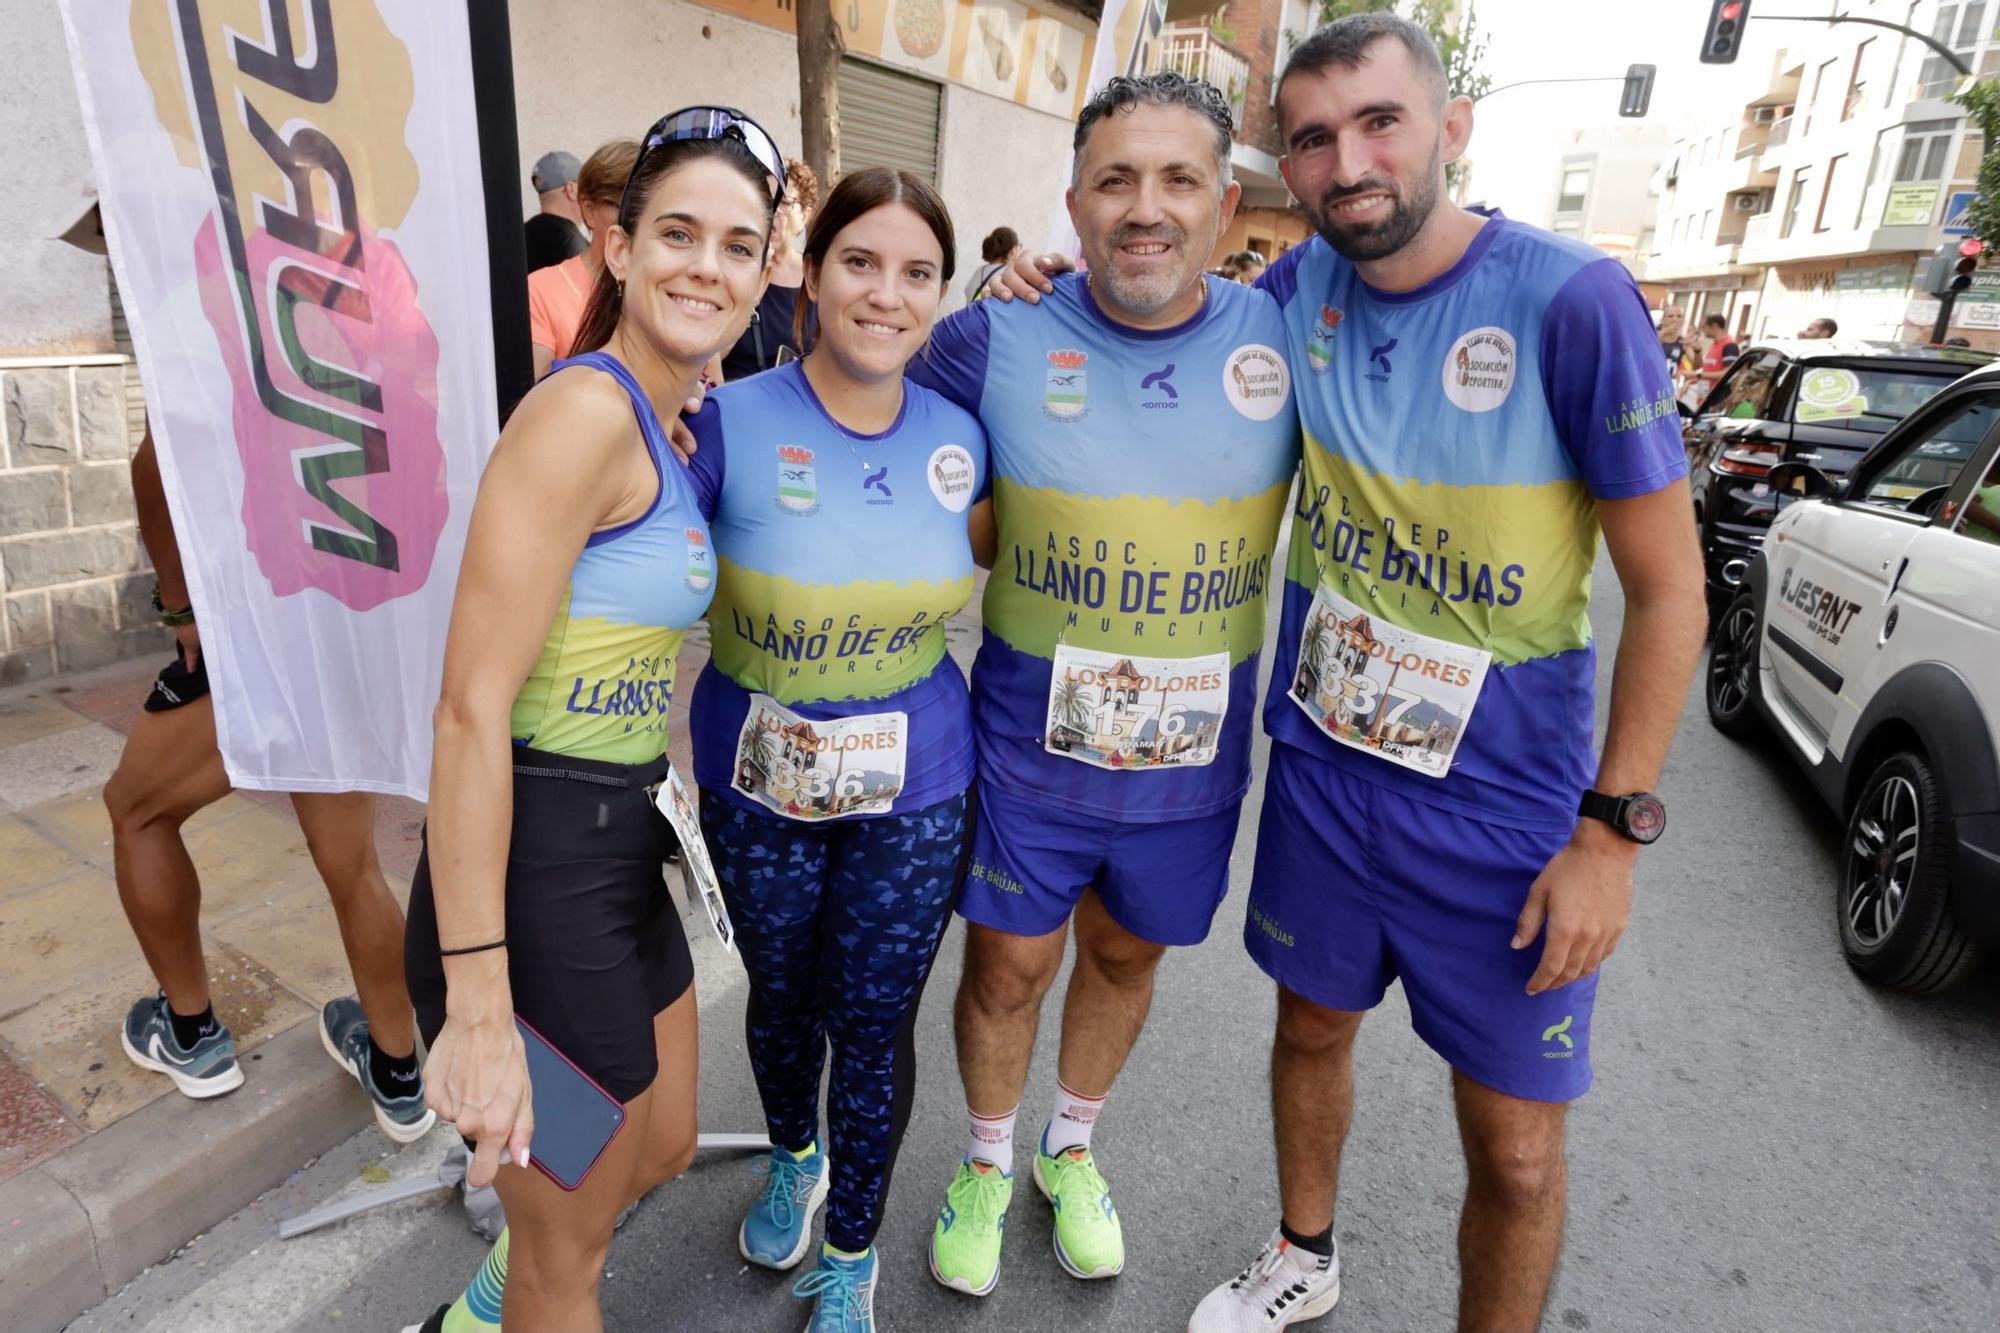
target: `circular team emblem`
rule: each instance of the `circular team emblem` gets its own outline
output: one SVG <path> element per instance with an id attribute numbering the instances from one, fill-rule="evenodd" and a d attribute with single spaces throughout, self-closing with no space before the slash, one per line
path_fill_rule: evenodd
<path id="1" fill-rule="evenodd" d="M 1447 354 L 1442 371 L 1443 389 L 1448 399 L 1466 412 L 1486 412 L 1501 406 L 1509 396 L 1514 382 L 1517 364 L 1516 344 L 1511 334 L 1501 328 L 1489 326 L 1474 330 L 1460 337 Z"/>
<path id="2" fill-rule="evenodd" d="M 1289 370 L 1282 356 L 1270 347 L 1258 344 L 1248 344 L 1238 348 L 1227 358 L 1223 375 L 1223 388 L 1230 403 L 1239 413 L 1253 420 L 1269 420 L 1282 410 L 1289 396 Z"/>
<path id="3" fill-rule="evenodd" d="M 973 461 L 968 451 L 957 445 L 947 444 L 936 449 L 931 456 L 926 469 L 928 483 L 937 501 L 952 513 L 963 513 L 972 501 L 974 470 Z"/>

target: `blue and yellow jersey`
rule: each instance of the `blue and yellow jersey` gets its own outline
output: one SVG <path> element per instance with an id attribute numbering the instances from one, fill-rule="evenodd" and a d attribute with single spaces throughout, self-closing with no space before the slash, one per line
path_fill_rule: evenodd
<path id="1" fill-rule="evenodd" d="M 593 534 L 578 557 L 542 651 L 513 703 L 509 727 L 515 741 L 539 750 L 625 764 L 648 763 L 666 750 L 678 652 L 686 629 L 700 619 L 711 598 L 716 570 L 707 526 L 688 476 L 671 452 L 651 404 L 626 368 L 608 353 L 594 352 L 554 364 L 551 374 L 582 365 L 613 376 L 628 394 L 659 478 L 659 492 L 650 510 L 634 522 Z"/>
<path id="2" fill-rule="evenodd" d="M 1037 801 L 1126 822 L 1158 822 L 1224 810 L 1246 790 L 1257 673 L 1276 533 L 1298 461 L 1298 435 L 1283 329 L 1275 302 L 1248 288 L 1210 278 L 1203 307 L 1181 326 L 1153 331 L 1124 328 L 1099 311 L 1083 275 L 1067 275 L 1037 305 L 981 301 L 944 321 L 910 372 L 977 414 L 987 431 L 993 463 L 998 552 L 982 604 L 985 632 L 971 682 L 982 780 Z M 1204 761 L 1120 771 L 1119 731 L 1144 754 L 1173 757 L 1178 747 L 1194 747 Z M 1056 675 L 1059 648 L 1089 654 L 1102 669 Z M 1087 682 L 1072 726 L 1061 690 Z M 1168 721 L 1176 698 L 1196 698 L 1198 711 Z M 1189 658 L 1202 664 L 1184 674 L 1174 665 Z"/>
<path id="3" fill-rule="evenodd" d="M 889 429 L 874 436 L 849 431 L 828 414 L 807 379 L 801 361 L 721 386 L 693 420 L 695 484 L 712 519 L 721 578 L 710 615 L 712 657 L 696 683 L 691 722 L 697 783 L 755 809 L 734 786 L 739 743 L 753 693 L 768 696 L 807 723 L 899 711 L 908 718 L 908 757 L 895 810 L 917 809 L 956 794 L 969 784 L 973 771 L 970 705 L 963 676 L 946 651 L 946 623 L 970 599 L 975 577 L 966 516 L 987 486 L 987 440 L 977 420 L 926 388 L 906 381 L 902 412 Z"/>
<path id="4" fill-rule="evenodd" d="M 1414 291 L 1390 294 L 1369 289 L 1351 265 L 1317 237 L 1285 254 L 1258 282 L 1279 300 L 1297 381 L 1304 438 L 1304 480 L 1294 514 L 1281 626 L 1265 718 L 1270 735 L 1412 799 L 1522 828 L 1573 827 L 1578 797 L 1594 778 L 1594 644 L 1587 612 L 1599 533 L 1595 501 L 1651 494 L 1686 475 L 1678 414 L 1644 301 L 1627 271 L 1599 251 L 1495 215 L 1452 269 Z M 1449 773 L 1431 778 L 1331 741 L 1288 696 L 1308 608 L 1321 584 L 1377 621 L 1492 655 Z"/>

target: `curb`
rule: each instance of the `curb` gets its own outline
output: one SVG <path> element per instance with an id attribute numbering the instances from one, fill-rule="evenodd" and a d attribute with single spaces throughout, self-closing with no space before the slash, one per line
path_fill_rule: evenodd
<path id="1" fill-rule="evenodd" d="M 351 1077 L 325 1056 L 313 1018 L 307 1018 L 241 1055 L 247 1077 L 244 1087 L 215 1101 L 199 1102 L 170 1093 L 0 1184 L 0 1305 L 8 1327 L 26 1333 L 54 1333 L 181 1245 L 246 1206 L 312 1157 L 329 1149 L 372 1122 L 368 1100 Z"/>

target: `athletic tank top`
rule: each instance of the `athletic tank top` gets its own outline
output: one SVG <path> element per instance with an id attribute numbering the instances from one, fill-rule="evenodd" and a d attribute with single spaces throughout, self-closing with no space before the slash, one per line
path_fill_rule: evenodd
<path id="1" fill-rule="evenodd" d="M 510 729 L 515 742 L 544 751 L 625 764 L 649 763 L 665 751 L 678 652 L 686 629 L 703 616 L 712 595 L 715 567 L 708 529 L 682 465 L 672 455 L 653 407 L 628 370 L 610 354 L 598 351 L 554 363 L 551 374 L 581 364 L 613 376 L 630 398 L 660 484 L 657 497 L 645 516 L 592 535 L 578 558 L 540 655 L 515 700 Z"/>

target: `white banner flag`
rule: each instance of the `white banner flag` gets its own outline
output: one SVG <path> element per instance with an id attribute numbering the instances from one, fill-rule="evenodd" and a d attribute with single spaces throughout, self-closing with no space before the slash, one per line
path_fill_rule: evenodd
<path id="1" fill-rule="evenodd" d="M 485 232 L 464 0 L 62 0 L 114 269 L 135 342 L 156 446 L 210 672 L 221 752 L 236 786 L 293 791 L 370 790 L 424 797 L 444 635 L 478 471 L 497 432 Z"/>

